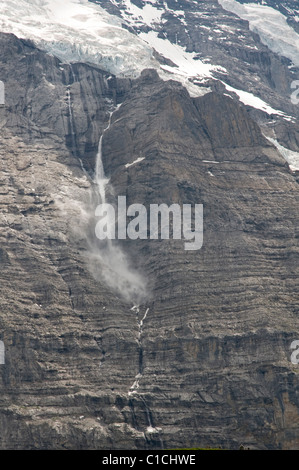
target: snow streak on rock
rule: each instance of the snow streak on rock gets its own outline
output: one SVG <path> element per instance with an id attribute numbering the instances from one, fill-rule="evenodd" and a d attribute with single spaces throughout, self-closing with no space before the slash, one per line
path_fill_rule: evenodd
<path id="1" fill-rule="evenodd" d="M 283 117 L 287 120 L 292 120 L 292 117 L 287 115 L 281 111 L 273 108 L 260 98 L 255 96 L 251 93 L 241 90 L 239 90 L 223 82 L 226 88 L 229 92 L 234 93 L 238 95 L 240 101 L 244 104 L 260 110 L 270 115 L 272 114 L 279 115 Z"/>
<path id="2" fill-rule="evenodd" d="M 294 172 L 299 171 L 299 153 L 286 148 L 280 144 L 279 144 L 277 140 L 269 137 L 266 138 L 273 144 L 288 163 L 290 168 L 290 170 Z"/>

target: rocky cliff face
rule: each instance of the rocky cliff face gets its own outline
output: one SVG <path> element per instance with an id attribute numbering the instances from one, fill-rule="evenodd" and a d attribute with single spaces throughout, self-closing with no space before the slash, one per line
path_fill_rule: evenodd
<path id="1" fill-rule="evenodd" d="M 264 136 L 260 126 L 261 114 L 256 114 L 224 93 L 219 83 L 213 91 L 193 99 L 179 82 L 161 80 L 155 71 L 147 70 L 136 80 L 118 78 L 91 65 L 81 64 L 67 65 L 12 35 L 0 34 L 0 77 L 6 84 L 6 106 L 0 109 L 1 138 L 0 323 L 0 339 L 5 343 L 6 363 L 0 367 L 1 406 L 0 411 L 0 448 L 7 449 L 115 449 L 223 446 L 237 449 L 241 443 L 254 448 L 298 448 L 298 367 L 290 362 L 290 343 L 297 338 L 298 314 L 298 182 L 283 158 Z M 94 180 L 95 160 L 101 134 L 104 170 L 110 179 L 107 196 L 114 203 L 118 195 L 126 196 L 128 204 L 143 203 L 147 208 L 154 203 L 204 204 L 204 242 L 201 251 L 184 251 L 183 240 L 124 240 L 119 244 L 129 263 L 147 282 L 147 293 L 136 307 L 134 298 L 123 297 L 104 276 L 105 268 L 94 235 L 97 189 Z M 290 122 L 289 132 L 295 145 L 296 125 Z M 282 62 L 280 70 L 287 71 Z"/>
<path id="2" fill-rule="evenodd" d="M 269 144 L 256 124 L 229 98 L 212 93 L 193 101 L 179 84 L 166 84 L 152 78 L 151 83 L 142 80 L 135 85 L 130 96 L 115 114 L 115 118 L 104 139 L 104 152 L 107 168 L 112 174 L 113 185 L 122 193 L 126 192 L 129 201 L 140 200 L 150 203 L 159 202 L 204 203 L 204 246 L 199 252 L 187 253 L 182 248 L 182 242 L 154 242 L 129 247 L 138 259 L 144 258 L 143 266 L 154 283 L 154 301 L 145 320 L 142 344 L 142 375 L 138 389 L 153 412 L 153 422 L 182 447 L 187 442 L 180 434 L 183 426 L 188 435 L 187 440 L 195 446 L 197 441 L 208 445 L 237 446 L 238 438 L 252 446 L 296 446 L 296 411 L 291 404 L 289 421 L 292 437 L 283 438 L 285 411 L 280 406 L 282 394 L 295 396 L 291 391 L 297 376 L 295 366 L 290 367 L 288 347 L 297 321 L 298 307 L 296 291 L 297 251 L 296 232 L 298 186 L 282 159 Z M 124 170 L 123 164 L 141 155 L 145 157 L 143 161 Z M 145 139 L 138 138 L 138 130 L 146 127 L 148 131 Z M 270 369 L 280 384 L 278 388 L 270 378 Z M 252 416 L 259 416 L 260 424 L 253 423 Z M 176 413 L 181 408 L 185 409 L 183 418 Z M 160 403 L 161 396 L 167 397 L 166 402 Z M 289 274 L 285 285 L 285 269 Z M 170 392 L 169 383 L 176 383 Z M 134 395 L 134 402 L 138 402 L 139 395 Z M 257 437 L 263 428 L 263 438 Z M 123 148 L 123 161 L 119 149 Z"/>

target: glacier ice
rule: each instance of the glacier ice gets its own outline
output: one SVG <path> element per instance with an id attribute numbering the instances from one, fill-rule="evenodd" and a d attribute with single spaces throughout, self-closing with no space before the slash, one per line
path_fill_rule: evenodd
<path id="1" fill-rule="evenodd" d="M 118 75 L 138 76 L 144 68 L 153 67 L 157 69 L 158 65 L 153 57 L 152 49 L 140 39 L 122 27 L 122 20 L 110 14 L 98 5 L 84 0 L 31 0 L 2 0 L 0 4 L 0 28 L 1 32 L 13 33 L 19 37 L 33 40 L 37 46 L 56 56 L 61 60 L 67 62 L 89 62 L 98 65 L 105 70 Z"/>
<path id="2" fill-rule="evenodd" d="M 287 23 L 287 19 L 283 14 L 271 7 L 264 5 L 253 3 L 240 4 L 235 0 L 219 0 L 220 5 L 226 10 L 234 13 L 241 18 L 249 22 L 249 28 L 260 36 L 261 41 L 266 45 L 274 52 L 280 55 L 288 58 L 297 66 L 299 66 L 299 36 L 291 26 Z"/>

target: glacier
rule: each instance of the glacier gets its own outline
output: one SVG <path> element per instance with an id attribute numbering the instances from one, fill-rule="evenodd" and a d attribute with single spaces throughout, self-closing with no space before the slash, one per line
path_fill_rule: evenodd
<path id="1" fill-rule="evenodd" d="M 57 57 L 64 63 L 81 62 L 94 64 L 111 73 L 121 77 L 138 77 L 143 69 L 150 68 L 156 69 L 162 79 L 167 80 L 171 78 L 178 80 L 186 87 L 192 96 L 198 96 L 208 91 L 191 83 L 189 78 L 194 75 L 201 78 L 209 76 L 214 67 L 202 64 L 201 70 L 198 66 L 200 61 L 196 60 L 196 66 L 192 69 L 189 56 L 189 73 L 185 67 L 186 61 L 182 56 L 183 51 L 177 48 L 176 52 L 177 60 L 176 67 L 163 68 L 154 56 L 153 45 L 149 39 L 153 40 L 154 36 L 149 35 L 146 39 L 123 28 L 123 23 L 134 25 L 142 24 L 148 25 L 161 20 L 161 15 L 165 10 L 158 10 L 152 5 L 147 5 L 142 9 L 135 6 L 129 0 L 125 0 L 127 11 L 123 13 L 123 19 L 110 14 L 99 5 L 85 0 L 66 0 L 62 2 L 58 0 L 2 0 L 0 4 L 0 31 L 14 34 L 18 37 L 32 40 L 36 46 Z M 169 41 L 165 44 L 166 56 L 171 45 Z"/>
<path id="2" fill-rule="evenodd" d="M 143 69 L 149 67 L 158 68 L 159 64 L 154 60 L 152 48 L 140 39 L 122 27 L 123 20 L 110 14 L 98 5 L 84 0 L 66 0 L 62 2 L 58 0 L 2 0 L 0 4 L 0 31 L 8 33 L 13 33 L 18 37 L 32 40 L 40 48 L 54 55 L 64 62 L 88 62 L 95 64 L 112 73 L 121 76 L 138 76 Z"/>
<path id="3" fill-rule="evenodd" d="M 299 36 L 291 26 L 287 23 L 287 19 L 283 14 L 271 7 L 264 5 L 253 3 L 240 4 L 235 0 L 218 0 L 221 6 L 226 10 L 234 13 L 242 19 L 249 22 L 249 28 L 260 36 L 262 43 L 269 47 L 269 49 L 281 56 L 289 58 L 295 66 L 299 66 Z"/>

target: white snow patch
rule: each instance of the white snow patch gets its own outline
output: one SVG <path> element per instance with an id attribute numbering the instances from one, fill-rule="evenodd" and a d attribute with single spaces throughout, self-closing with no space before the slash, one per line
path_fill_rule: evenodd
<path id="1" fill-rule="evenodd" d="M 135 160 L 135 161 L 131 163 L 128 163 L 124 166 L 127 168 L 131 167 L 131 166 L 136 164 L 144 160 L 146 158 L 144 157 L 139 157 L 139 158 Z M 132 309 L 133 311 L 133 308 Z"/>
<path id="2" fill-rule="evenodd" d="M 129 0 L 122 0 L 125 6 L 127 11 L 121 11 L 123 17 L 130 23 L 136 24 L 136 20 L 146 25 L 150 26 L 154 23 L 161 23 L 161 17 L 165 10 L 155 8 L 152 3 L 148 3 L 142 8 L 140 8 L 134 4 Z"/>
<path id="3" fill-rule="evenodd" d="M 283 112 L 279 110 L 277 110 L 273 108 L 260 98 L 248 92 L 234 88 L 224 82 L 222 82 L 225 86 L 228 91 L 235 93 L 239 96 L 240 101 L 244 104 L 255 108 L 267 113 L 267 114 L 272 115 L 270 114 L 280 115 L 286 118 L 287 119 L 292 119 L 292 117 L 288 116 Z"/>
<path id="4" fill-rule="evenodd" d="M 287 19 L 283 14 L 271 7 L 264 5 L 253 3 L 240 4 L 235 0 L 219 0 L 219 2 L 224 9 L 234 13 L 241 18 L 249 22 L 249 28 L 260 36 L 261 41 L 271 49 L 272 51 L 288 58 L 297 66 L 299 66 L 299 36 L 291 26 L 287 23 Z"/>
<path id="5" fill-rule="evenodd" d="M 140 33 L 140 37 L 158 52 L 173 62 L 178 67 L 173 67 L 164 65 L 160 67 L 170 72 L 187 77 L 194 77 L 198 76 L 205 77 L 212 77 L 212 71 L 226 71 L 223 67 L 207 64 L 198 59 L 194 60 L 196 53 L 189 53 L 181 46 L 172 43 L 167 39 L 162 39 L 158 37 L 158 33 L 154 31 L 151 31 L 147 33 Z"/>
<path id="6" fill-rule="evenodd" d="M 147 433 L 151 434 L 159 432 L 157 429 L 151 426 L 148 426 L 146 430 L 147 432 Z"/>

